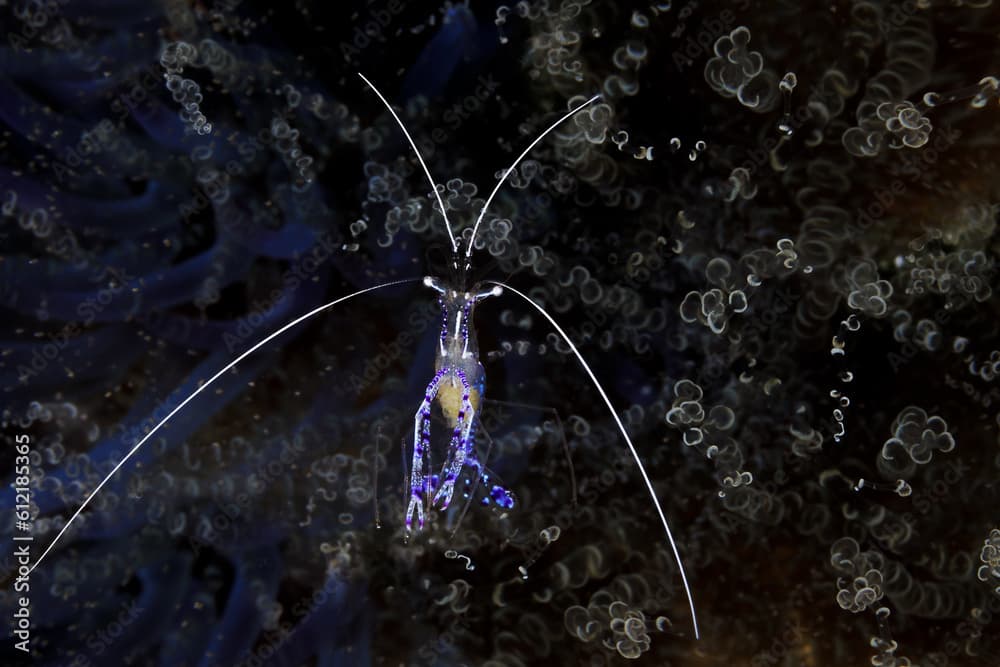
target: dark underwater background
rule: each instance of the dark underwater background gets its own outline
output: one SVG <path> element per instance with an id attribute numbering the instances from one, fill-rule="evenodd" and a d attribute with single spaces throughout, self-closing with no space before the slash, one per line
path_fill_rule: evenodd
<path id="1" fill-rule="evenodd" d="M 1000 9 L 991 0 L 648 2 L 541 0 L 512 3 L 385 0 L 320 2 L 11 0 L 0 3 L 0 385 L 4 442 L 0 569 L 4 665 L 378 665 L 971 666 L 1000 664 L 1000 339 L 995 295 L 1000 193 Z M 385 282 L 434 275 L 450 281 L 448 238 L 422 170 L 398 125 L 357 73 L 369 77 L 397 109 L 438 183 L 456 234 L 470 228 L 503 169 L 561 114 L 595 94 L 603 96 L 543 139 L 500 190 L 476 239 L 472 279 L 503 281 L 530 295 L 563 326 L 602 383 L 643 459 L 674 533 L 696 603 L 701 638 L 696 640 L 680 573 L 642 479 L 606 406 L 567 346 L 531 306 L 508 292 L 477 307 L 475 327 L 488 382 L 476 450 L 516 498 L 512 509 L 483 503 L 482 484 L 407 539 L 403 522 L 412 419 L 431 376 L 440 323 L 434 293 L 416 282 L 378 289 L 329 308 L 254 352 L 173 415 L 106 484 L 30 577 L 31 653 L 15 649 L 15 441 L 30 439 L 31 553 L 36 560 L 77 508 L 140 438 L 231 360 L 286 323 L 335 298 Z"/>

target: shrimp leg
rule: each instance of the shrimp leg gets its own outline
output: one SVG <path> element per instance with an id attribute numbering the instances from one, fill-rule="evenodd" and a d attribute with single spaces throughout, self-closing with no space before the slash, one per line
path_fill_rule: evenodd
<path id="1" fill-rule="evenodd" d="M 454 484 L 461 473 L 472 446 L 472 427 L 476 415 L 470 399 L 471 386 L 466 375 L 461 369 L 455 369 L 455 375 L 459 378 L 463 390 L 461 408 L 458 412 L 452 440 L 450 461 L 446 462 L 442 469 L 442 477 L 443 481 L 434 498 L 434 504 L 441 503 L 441 509 L 446 509 L 450 504 L 454 491 Z"/>
<path id="2" fill-rule="evenodd" d="M 430 480 L 426 480 L 424 474 L 424 460 L 425 454 L 429 453 L 430 441 L 430 423 L 431 405 L 438 392 L 442 381 L 448 373 L 448 368 L 442 368 L 435 375 L 426 388 L 425 396 L 414 417 L 414 430 L 413 451 L 409 486 L 410 490 L 410 498 L 405 517 L 405 523 L 407 531 L 411 530 L 414 512 L 416 512 L 418 524 L 418 529 L 422 529 L 425 521 L 425 513 L 424 506 L 426 495 L 430 488 Z"/>

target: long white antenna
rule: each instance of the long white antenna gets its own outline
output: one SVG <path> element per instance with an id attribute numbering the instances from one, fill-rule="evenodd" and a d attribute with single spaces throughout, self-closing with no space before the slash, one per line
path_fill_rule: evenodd
<path id="1" fill-rule="evenodd" d="M 475 236 L 479 226 L 487 211 L 493 199 L 509 175 L 522 159 L 550 132 L 563 122 L 588 105 L 599 99 L 602 95 L 598 94 L 589 99 L 567 113 L 554 123 L 537 137 L 516 159 L 505 172 L 487 199 L 480 214 L 475 223 L 466 254 L 467 259 L 470 257 L 473 250 Z"/>
<path id="2" fill-rule="evenodd" d="M 296 325 L 331 307 L 347 300 L 365 293 L 391 286 L 419 281 L 415 278 L 388 282 L 354 292 L 322 305 L 286 324 L 248 349 L 202 384 L 176 407 L 144 436 L 137 443 L 88 496 L 66 523 L 26 574 L 31 573 L 42 561 L 85 508 L 110 479 L 138 450 L 145 442 L 179 411 L 193 399 L 241 361 L 267 343 Z"/>
<path id="3" fill-rule="evenodd" d="M 403 123 L 387 100 L 371 81 L 358 71 L 359 77 L 375 92 L 394 118 L 409 142 L 430 184 L 439 204 L 449 238 L 451 242 L 454 254 L 458 252 L 459 246 L 453 234 L 450 223 L 448 220 L 445 207 L 432 176 L 414 141 Z"/>
<path id="4" fill-rule="evenodd" d="M 569 346 L 579 362 L 587 373 L 603 399 L 623 436 L 636 463 L 661 520 L 674 555 L 678 564 L 679 570 L 688 600 L 696 639 L 700 638 L 693 598 L 679 553 L 666 518 L 644 466 L 621 420 L 600 383 L 570 338 L 555 320 L 539 305 L 525 294 L 506 284 L 495 281 L 488 281 L 518 295 L 534 307 L 541 315 L 547 319 Z"/>

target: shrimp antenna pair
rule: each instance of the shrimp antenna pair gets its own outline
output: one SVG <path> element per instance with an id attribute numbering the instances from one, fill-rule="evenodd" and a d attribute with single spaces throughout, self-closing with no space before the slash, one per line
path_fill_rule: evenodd
<path id="1" fill-rule="evenodd" d="M 599 93 L 580 104 L 565 114 L 540 134 L 535 139 L 515 160 L 506 170 L 486 200 L 474 224 L 464 258 L 466 270 L 470 267 L 476 233 L 494 198 L 510 174 L 540 141 L 560 124 L 600 98 Z M 456 264 L 461 254 L 460 245 L 453 232 L 452 226 L 447 215 L 447 211 L 437 185 L 411 135 L 396 112 L 376 86 L 366 77 L 359 72 L 359 76 L 381 100 L 397 123 L 408 141 L 416 157 L 419 162 L 437 200 L 451 245 Z"/>
<path id="2" fill-rule="evenodd" d="M 26 577 L 37 568 L 94 498 L 108 482 L 143 445 L 192 400 L 207 389 L 244 359 L 294 327 L 335 306 L 359 296 L 389 287 L 419 282 L 419 277 L 387 282 L 358 290 L 321 305 L 285 324 L 250 347 L 209 378 L 205 380 L 144 435 L 138 441 L 89 494 L 65 523 L 39 557 L 20 578 Z M 696 640 L 700 637 L 692 594 L 679 553 L 665 515 L 644 465 L 621 420 L 601 384 L 568 335 L 545 309 L 521 291 L 501 282 L 488 281 L 496 287 L 507 290 L 523 299 L 540 313 L 553 327 L 567 344 L 591 380 L 611 414 L 637 466 L 663 526 L 678 567 L 688 600 Z M 470 264 L 475 236 L 491 202 L 509 175 L 538 142 L 561 123 L 598 99 L 601 95 L 596 95 L 568 112 L 539 135 L 506 170 L 486 201 L 477 219 L 464 255 L 466 270 Z M 447 218 L 447 211 L 438 189 L 421 155 L 407 129 L 386 99 L 370 81 L 359 73 L 361 77 L 383 102 L 399 125 L 414 151 L 431 186 L 440 208 L 451 244 L 456 266 L 463 253 Z"/>
<path id="3" fill-rule="evenodd" d="M 635 461 L 664 528 L 670 546 L 675 557 L 688 600 L 695 637 L 700 638 L 694 602 L 680 555 L 665 515 L 643 463 L 623 424 L 601 384 L 568 335 L 545 309 L 525 294 L 509 285 L 496 281 L 486 281 L 491 284 L 509 291 L 518 296 L 536 309 L 553 327 L 568 345 L 598 391 L 616 423 Z M 476 233 L 494 198 L 508 177 L 517 166 L 543 138 L 562 123 L 592 103 L 602 97 L 598 94 L 578 105 L 561 117 L 535 138 L 504 172 L 485 202 L 476 220 L 464 255 L 465 269 L 470 267 Z M 439 205 L 455 258 L 455 269 L 461 253 L 459 244 L 454 235 L 441 194 L 420 152 L 405 125 L 384 96 L 369 79 L 359 72 L 359 76 L 381 100 L 397 123 L 408 141 L 425 174 Z"/>

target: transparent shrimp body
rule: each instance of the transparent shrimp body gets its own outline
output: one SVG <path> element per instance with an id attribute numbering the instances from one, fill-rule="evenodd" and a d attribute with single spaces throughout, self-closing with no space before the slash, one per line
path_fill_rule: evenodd
<path id="1" fill-rule="evenodd" d="M 406 515 L 406 528 L 410 531 L 414 512 L 422 528 L 431 496 L 447 508 L 453 496 L 455 483 L 467 463 L 474 466 L 485 484 L 490 481 L 472 451 L 475 424 L 485 385 L 485 371 L 479 362 L 472 324 L 473 308 L 480 299 L 500 294 L 504 288 L 531 306 L 553 327 L 575 356 L 605 403 L 639 469 L 675 557 L 688 599 L 696 639 L 699 634 L 693 599 L 680 556 L 665 516 L 645 467 L 610 399 L 570 337 L 547 311 L 526 294 L 509 285 L 493 282 L 494 287 L 488 291 L 451 289 L 432 278 L 424 278 L 425 284 L 438 292 L 443 314 L 442 334 L 437 357 L 435 375 L 415 416 L 413 464 L 410 480 L 410 500 Z M 343 302 L 375 291 L 409 282 L 405 279 L 375 285 L 332 300 L 289 322 L 256 343 L 199 386 L 136 443 L 85 499 L 30 568 L 28 574 L 42 562 L 95 496 L 131 457 L 180 410 L 244 359 L 286 331 Z M 431 407 L 435 399 L 439 402 L 447 420 L 454 425 L 449 454 L 440 474 L 427 476 L 424 463 L 429 457 Z M 560 124 L 601 97 L 596 95 L 565 114 L 541 133 L 507 168 L 482 207 L 464 251 L 463 277 L 470 268 L 476 234 L 494 197 L 515 168 L 542 139 Z M 407 128 L 381 92 L 359 72 L 359 77 L 373 90 L 393 117 L 410 144 L 436 199 L 453 252 L 453 269 L 459 270 L 461 247 L 452 230 L 441 193 Z M 509 507 L 514 503 L 510 494 L 500 486 L 492 486 L 483 503 Z M 984 81 L 995 90 L 994 80 Z M 977 101 L 989 93 L 980 91 Z M 934 106 L 935 102 L 925 101 L 926 106 Z"/>
<path id="2" fill-rule="evenodd" d="M 501 288 L 463 290 L 453 289 L 435 278 L 427 277 L 423 283 L 438 292 L 442 313 L 442 323 L 435 364 L 435 374 L 425 391 L 424 398 L 415 415 L 411 472 L 409 484 L 409 501 L 405 518 L 406 529 L 411 530 L 415 515 L 419 529 L 424 526 L 426 505 L 438 505 L 443 510 L 449 506 L 453 497 L 456 483 L 468 463 L 486 480 L 482 466 L 473 453 L 475 430 L 485 385 L 485 371 L 478 358 L 478 348 L 472 323 L 475 305 L 483 298 L 500 295 Z M 438 474 L 430 474 L 427 463 L 430 445 L 430 418 L 432 406 L 436 400 L 446 421 L 453 429 L 446 459 Z M 493 486 L 488 499 L 505 508 L 513 505 L 510 495 L 503 487 Z"/>

